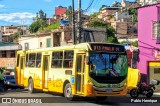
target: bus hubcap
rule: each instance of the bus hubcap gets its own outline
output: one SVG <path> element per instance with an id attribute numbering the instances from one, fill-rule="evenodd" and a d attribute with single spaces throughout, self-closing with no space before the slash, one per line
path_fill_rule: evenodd
<path id="1" fill-rule="evenodd" d="M 67 97 L 71 97 L 71 88 L 69 86 L 66 91 L 66 95 Z"/>
<path id="2" fill-rule="evenodd" d="M 33 90 L 32 89 L 32 84 L 30 82 L 29 87 L 29 91 Z"/>

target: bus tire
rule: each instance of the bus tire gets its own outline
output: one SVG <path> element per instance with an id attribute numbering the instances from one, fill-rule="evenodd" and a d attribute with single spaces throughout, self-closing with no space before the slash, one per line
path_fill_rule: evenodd
<path id="1" fill-rule="evenodd" d="M 28 81 L 28 91 L 31 93 L 35 93 L 34 85 L 33 80 L 31 77 Z"/>
<path id="2" fill-rule="evenodd" d="M 64 97 L 71 101 L 74 100 L 72 93 L 72 91 L 71 84 L 69 83 L 67 83 L 64 88 Z"/>

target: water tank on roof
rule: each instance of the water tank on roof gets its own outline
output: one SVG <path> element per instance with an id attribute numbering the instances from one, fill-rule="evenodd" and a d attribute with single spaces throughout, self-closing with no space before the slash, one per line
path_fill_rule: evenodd
<path id="1" fill-rule="evenodd" d="M 65 26 L 69 25 L 69 21 L 67 20 L 60 20 L 60 25 L 64 25 Z"/>

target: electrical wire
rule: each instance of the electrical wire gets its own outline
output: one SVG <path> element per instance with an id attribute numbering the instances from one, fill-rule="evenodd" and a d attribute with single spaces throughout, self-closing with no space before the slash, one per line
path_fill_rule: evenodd
<path id="1" fill-rule="evenodd" d="M 88 11 L 91 7 L 94 1 L 95 0 L 91 0 L 88 6 L 85 10 L 86 11 Z"/>

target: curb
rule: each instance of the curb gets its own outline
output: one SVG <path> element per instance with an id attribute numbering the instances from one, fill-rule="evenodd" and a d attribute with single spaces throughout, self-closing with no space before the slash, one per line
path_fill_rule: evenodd
<path id="1" fill-rule="evenodd" d="M 155 95 L 160 95 L 160 93 L 158 92 L 156 93 L 153 94 Z"/>

